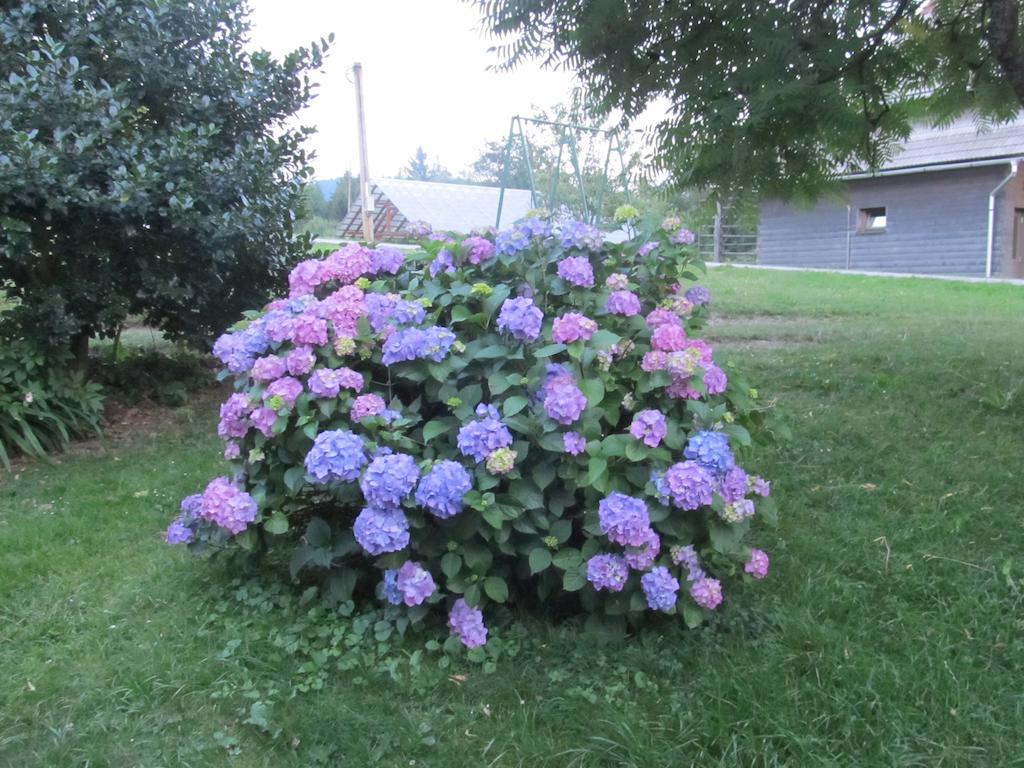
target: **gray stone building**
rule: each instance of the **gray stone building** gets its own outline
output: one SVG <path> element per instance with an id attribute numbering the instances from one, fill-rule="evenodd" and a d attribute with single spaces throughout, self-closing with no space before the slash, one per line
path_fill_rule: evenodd
<path id="1" fill-rule="evenodd" d="M 807 207 L 766 199 L 761 206 L 758 249 L 759 264 L 771 265 L 915 273 L 1024 278 L 1024 126 L 1024 120 L 979 132 L 970 115 L 945 128 L 918 127 L 890 161 L 874 173 L 845 174 L 840 194 Z"/>

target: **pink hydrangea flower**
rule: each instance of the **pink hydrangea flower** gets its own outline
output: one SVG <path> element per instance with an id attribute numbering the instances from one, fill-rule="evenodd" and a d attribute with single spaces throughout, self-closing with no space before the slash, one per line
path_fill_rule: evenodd
<path id="1" fill-rule="evenodd" d="M 288 353 L 286 360 L 288 371 L 291 375 L 296 376 L 304 375 L 310 372 L 314 366 L 317 358 L 311 347 L 306 346 L 297 347 Z"/>
<path id="2" fill-rule="evenodd" d="M 386 403 L 379 395 L 370 393 L 356 397 L 352 405 L 350 415 L 351 419 L 357 422 L 368 416 L 374 416 L 383 413 L 386 408 Z"/>
<path id="3" fill-rule="evenodd" d="M 751 549 L 751 555 L 744 567 L 745 572 L 751 575 L 758 580 L 764 579 L 767 575 L 769 570 L 769 558 L 766 552 L 756 548 Z"/>
<path id="4" fill-rule="evenodd" d="M 553 320 L 552 337 L 556 343 L 570 343 L 581 340 L 585 341 L 590 339 L 597 330 L 597 323 L 581 314 L 574 312 L 569 312 Z"/>
<path id="5" fill-rule="evenodd" d="M 694 582 L 690 588 L 690 592 L 691 596 L 698 605 L 709 610 L 713 610 L 719 606 L 723 599 L 721 585 L 717 579 L 708 578 L 704 578 Z"/>
<path id="6" fill-rule="evenodd" d="M 685 331 L 681 326 L 667 324 L 663 324 L 655 328 L 652 333 L 651 340 L 654 350 L 669 352 L 677 352 L 684 349 L 687 339 Z"/>
<path id="7" fill-rule="evenodd" d="M 606 306 L 607 313 L 630 317 L 639 315 L 641 311 L 641 307 L 639 299 L 633 292 L 626 290 L 615 290 L 609 296 Z"/>

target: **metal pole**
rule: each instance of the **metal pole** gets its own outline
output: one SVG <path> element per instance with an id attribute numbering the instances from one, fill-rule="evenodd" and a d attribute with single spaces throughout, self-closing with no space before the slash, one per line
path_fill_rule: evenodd
<path id="1" fill-rule="evenodd" d="M 374 232 L 370 214 L 373 209 L 373 202 L 369 192 L 369 178 L 364 109 L 362 87 L 362 65 L 356 61 L 353 66 L 356 93 L 360 159 L 360 184 L 361 206 L 364 240 L 373 245 L 374 240 Z"/>
<path id="2" fill-rule="evenodd" d="M 852 207 L 847 205 L 846 238 L 846 254 L 845 267 L 848 271 L 851 267 L 852 239 L 852 223 L 851 225 Z"/>
<path id="3" fill-rule="evenodd" d="M 722 223 L 722 207 L 720 202 L 716 202 L 716 213 L 714 221 L 713 261 L 717 263 L 721 262 Z"/>
<path id="4" fill-rule="evenodd" d="M 518 116 L 514 116 L 511 120 L 509 134 L 505 149 L 499 196 L 496 217 L 495 227 L 500 229 L 501 223 L 501 218 L 505 194 L 505 190 L 508 185 L 508 177 L 511 158 L 511 152 L 513 144 L 513 137 L 514 127 Z"/>

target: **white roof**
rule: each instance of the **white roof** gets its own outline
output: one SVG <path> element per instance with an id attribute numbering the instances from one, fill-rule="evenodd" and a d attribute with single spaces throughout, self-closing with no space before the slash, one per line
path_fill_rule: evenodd
<path id="1" fill-rule="evenodd" d="M 384 178 L 372 180 L 376 185 L 409 221 L 425 221 L 436 230 L 447 230 L 466 233 L 477 227 L 493 226 L 496 219 L 500 188 L 489 186 Z M 518 189 L 505 189 L 500 225 L 504 227 L 525 216 L 532 207 L 530 190 Z"/>

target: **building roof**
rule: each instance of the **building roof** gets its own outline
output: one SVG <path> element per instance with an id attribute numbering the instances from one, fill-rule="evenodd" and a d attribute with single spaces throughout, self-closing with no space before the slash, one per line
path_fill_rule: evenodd
<path id="1" fill-rule="evenodd" d="M 915 126 L 910 136 L 887 162 L 883 163 L 878 170 L 882 173 L 896 171 L 910 173 L 917 169 L 924 171 L 931 171 L 943 166 L 975 162 L 995 162 L 1002 159 L 1008 160 L 1024 156 L 1024 116 L 1020 116 L 1013 122 L 993 126 L 981 125 L 976 115 L 966 113 L 948 126 L 938 127 L 922 124 Z M 844 175 L 860 177 L 871 175 L 867 172 L 852 172 Z"/>
<path id="2" fill-rule="evenodd" d="M 476 227 L 493 226 L 496 219 L 500 188 L 487 186 L 384 178 L 373 181 L 409 221 L 426 221 L 436 230 L 447 230 L 467 233 Z M 502 206 L 502 225 L 507 225 L 524 216 L 532 207 L 531 191 L 522 189 L 506 189 Z"/>

